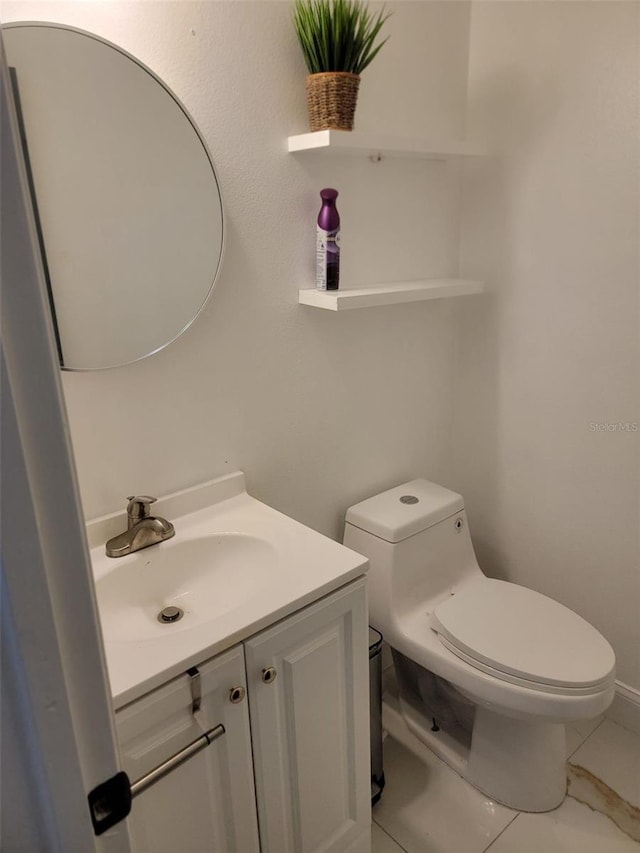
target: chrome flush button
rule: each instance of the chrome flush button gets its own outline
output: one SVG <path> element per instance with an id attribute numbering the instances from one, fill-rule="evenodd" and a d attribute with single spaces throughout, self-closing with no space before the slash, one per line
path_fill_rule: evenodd
<path id="1" fill-rule="evenodd" d="M 412 495 L 404 495 L 399 498 L 401 503 L 406 504 L 415 504 L 419 502 L 419 500 L 416 496 Z"/>

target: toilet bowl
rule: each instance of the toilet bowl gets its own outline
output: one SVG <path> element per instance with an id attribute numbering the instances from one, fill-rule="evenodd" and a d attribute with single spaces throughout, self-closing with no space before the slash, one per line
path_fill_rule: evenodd
<path id="1" fill-rule="evenodd" d="M 553 809 L 563 801 L 566 791 L 565 723 L 595 717 L 607 708 L 614 697 L 615 657 L 610 645 L 592 625 L 558 602 L 522 586 L 485 577 L 478 565 L 472 546 L 462 496 L 429 481 L 416 479 L 352 506 L 346 513 L 344 544 L 369 558 L 368 587 L 371 625 L 381 632 L 392 649 L 398 681 L 400 710 L 409 729 L 461 775 L 494 800 L 519 810 L 537 812 Z"/>

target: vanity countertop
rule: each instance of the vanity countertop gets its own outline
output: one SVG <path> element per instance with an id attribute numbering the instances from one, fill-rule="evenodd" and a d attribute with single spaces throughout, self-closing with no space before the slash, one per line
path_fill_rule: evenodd
<path id="1" fill-rule="evenodd" d="M 176 531 L 174 538 L 123 557 L 110 558 L 105 555 L 105 540 L 127 528 L 126 513 L 117 513 L 89 522 L 87 528 L 114 708 L 118 709 L 193 666 L 204 661 L 362 575 L 368 567 L 367 559 L 246 494 L 244 475 L 238 472 L 160 499 L 152 507 L 153 514 L 172 521 Z M 174 624 L 158 624 L 157 613 L 171 604 L 184 608 L 184 619 Z M 222 555 L 221 572 L 217 566 L 218 555 Z"/>

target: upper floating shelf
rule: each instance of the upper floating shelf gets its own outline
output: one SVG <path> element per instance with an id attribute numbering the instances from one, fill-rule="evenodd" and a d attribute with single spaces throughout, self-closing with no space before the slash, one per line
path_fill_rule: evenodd
<path id="1" fill-rule="evenodd" d="M 483 152 L 464 142 L 437 142 L 426 140 L 347 131 L 323 130 L 288 137 L 288 149 L 289 153 L 311 151 L 326 154 L 381 156 L 403 158 L 448 159 L 475 156 L 482 156 Z"/>

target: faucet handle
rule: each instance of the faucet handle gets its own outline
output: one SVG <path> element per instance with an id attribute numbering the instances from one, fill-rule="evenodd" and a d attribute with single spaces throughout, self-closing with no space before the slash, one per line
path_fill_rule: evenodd
<path id="1" fill-rule="evenodd" d="M 129 529 L 141 520 L 150 516 L 150 504 L 157 501 L 157 497 L 147 496 L 127 496 L 128 503 L 127 507 L 128 523 Z"/>

